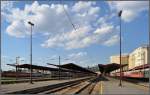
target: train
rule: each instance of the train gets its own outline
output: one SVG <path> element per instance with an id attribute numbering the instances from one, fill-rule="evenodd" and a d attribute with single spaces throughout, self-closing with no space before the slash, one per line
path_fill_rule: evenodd
<path id="1" fill-rule="evenodd" d="M 144 78 L 148 79 L 149 77 L 150 68 L 150 64 L 146 64 L 144 65 L 138 66 L 132 69 L 125 71 L 124 70 L 121 74 L 122 74 L 122 77 L 133 78 Z M 120 72 L 115 72 L 110 74 L 112 75 L 110 76 L 115 76 L 119 77 L 120 75 Z"/>
<path id="2" fill-rule="evenodd" d="M 24 72 L 17 72 L 9 71 L 6 71 L 2 72 L 2 77 L 30 77 L 30 73 Z M 41 73 L 32 73 L 32 76 L 35 77 L 42 77 L 44 75 Z M 46 74 L 45 73 L 45 75 L 46 75 Z"/>

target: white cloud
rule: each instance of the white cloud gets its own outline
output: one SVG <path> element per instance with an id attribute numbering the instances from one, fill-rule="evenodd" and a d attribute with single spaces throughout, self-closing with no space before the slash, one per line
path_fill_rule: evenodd
<path id="1" fill-rule="evenodd" d="M 66 63 L 64 64 L 69 63 L 74 63 L 79 65 L 83 65 L 83 66 L 88 63 L 89 60 L 87 60 L 87 52 L 79 51 L 81 52 L 77 52 L 69 54 L 66 58 L 70 60 L 63 60 L 63 63 Z"/>
<path id="2" fill-rule="evenodd" d="M 71 30 L 71 28 L 68 23 L 64 13 L 60 12 L 62 5 L 58 4 L 53 5 L 55 4 L 48 5 L 44 4 L 40 5 L 39 4 L 36 0 L 32 5 L 26 5 L 24 9 L 25 10 L 22 10 L 18 8 L 13 8 L 10 14 L 5 14 L 5 16 L 9 22 L 11 24 L 6 28 L 11 27 L 12 30 L 9 29 L 6 29 L 13 32 L 13 36 L 9 31 L 5 31 L 12 36 L 19 37 L 18 32 L 19 31 L 19 35 L 20 33 L 24 33 L 24 36 L 26 36 L 26 32 L 29 32 L 30 27 L 29 26 L 27 22 L 30 21 L 34 23 L 35 25 L 34 29 L 33 30 L 34 33 L 43 33 L 47 32 L 54 33 L 54 35 L 57 31 L 57 33 L 66 31 Z M 23 27 L 26 29 L 22 29 L 22 31 L 18 30 L 18 31 L 14 31 L 13 29 L 15 29 L 19 27 Z M 16 22 L 20 22 L 20 25 L 15 26 L 14 23 Z M 65 17 L 65 18 L 62 19 L 62 17 Z M 65 5 L 66 7 L 64 8 L 67 8 L 67 6 Z M 22 34 L 21 37 L 23 36 Z"/>
<path id="3" fill-rule="evenodd" d="M 115 35 L 113 36 L 104 42 L 103 44 L 107 46 L 111 46 L 119 42 L 119 36 L 117 35 Z"/>
<path id="4" fill-rule="evenodd" d="M 74 5 L 72 9 L 74 11 L 80 13 L 84 13 L 82 14 L 87 13 L 88 13 L 92 15 L 93 14 L 94 14 L 98 12 L 100 8 L 98 7 L 92 7 L 92 8 L 90 7 L 96 4 L 96 2 L 84 1 L 80 1 Z"/>
<path id="5" fill-rule="evenodd" d="M 111 25 L 106 25 L 108 26 L 104 26 L 100 28 L 96 28 L 98 29 L 93 33 L 101 35 L 108 33 L 112 31 L 114 27 Z"/>
<path id="6" fill-rule="evenodd" d="M 137 17 L 138 14 L 133 13 L 135 12 L 124 10 L 122 14 L 122 19 L 127 22 L 129 22 L 133 20 L 133 19 Z"/>
<path id="7" fill-rule="evenodd" d="M 15 1 L 1 1 L 1 11 L 9 11 L 13 6 L 13 2 Z"/>
<path id="8" fill-rule="evenodd" d="M 80 29 L 77 31 L 68 32 L 67 34 L 59 34 L 54 37 L 50 38 L 46 41 L 44 42 L 46 43 L 42 44 L 42 46 L 47 47 L 53 47 L 58 46 L 63 47 L 67 49 L 71 49 L 82 48 L 89 46 L 92 44 L 100 43 L 104 43 L 102 42 L 108 37 L 106 36 L 110 36 L 111 33 L 112 35 L 114 30 L 114 34 L 117 30 L 114 26 L 110 25 L 109 25 L 105 27 L 101 27 L 97 29 L 93 32 L 92 33 L 90 32 L 91 28 L 89 27 L 82 27 L 82 29 Z"/>
<path id="9" fill-rule="evenodd" d="M 118 13 L 121 9 L 122 11 L 123 9 L 122 18 L 125 22 L 129 22 L 133 20 L 138 16 L 139 16 L 142 11 L 148 10 L 149 2 L 150 1 L 108 1 L 109 7 L 110 5 L 111 10 L 116 10 Z"/>
<path id="10" fill-rule="evenodd" d="M 34 23 L 35 25 L 33 29 L 33 34 L 43 35 L 47 38 L 49 35 L 50 37 L 44 41 L 41 45 L 43 47 L 49 48 L 50 47 L 62 47 L 66 49 L 74 49 L 87 47 L 93 44 L 99 44 L 103 45 L 103 42 L 109 37 L 113 34 L 112 31 L 116 31 L 116 26 L 105 21 L 110 18 L 109 17 L 103 18 L 105 20 L 102 22 L 98 23 L 97 22 L 101 17 L 98 16 L 100 11 L 100 7 L 96 6 L 96 3 L 91 1 L 86 2 L 82 1 L 77 2 L 73 5 L 72 6 L 64 5 L 64 6 L 71 18 L 73 23 L 77 29 L 76 31 L 73 29 L 65 13 L 61 4 L 49 4 L 51 5 L 45 4 L 40 4 L 36 1 L 34 1 L 31 5 L 27 4 L 25 5 L 24 9 L 15 8 L 15 7 L 9 12 L 11 13 L 4 13 L 7 22 L 11 24 L 7 27 L 6 32 L 11 36 L 17 37 L 19 38 L 26 37 L 30 35 L 30 27 L 27 22 L 30 21 Z M 97 24 L 95 25 L 96 22 Z"/>
<path id="11" fill-rule="evenodd" d="M 14 21 L 11 25 L 7 27 L 7 30 L 6 30 L 9 35 L 19 37 L 24 37 L 26 32 L 24 32 L 26 29 L 23 24 L 24 23 L 22 23 L 19 21 Z"/>
<path id="12" fill-rule="evenodd" d="M 80 52 L 76 53 L 73 53 L 68 56 L 68 57 L 72 59 L 72 58 L 75 59 L 83 57 L 87 55 L 87 52 Z"/>
<path id="13" fill-rule="evenodd" d="M 74 31 L 74 30 L 70 32 L 59 34 L 58 34 L 54 37 L 50 38 L 46 41 L 44 42 L 46 43 L 42 44 L 42 46 L 47 47 L 51 47 L 58 46 L 65 47 L 69 49 L 70 48 L 76 48 L 80 47 L 81 44 L 79 43 L 81 39 L 88 35 L 89 31 L 90 31 L 90 27 L 84 26 L 86 27 L 79 28 L 78 31 Z"/>
<path id="14" fill-rule="evenodd" d="M 93 65 L 96 64 L 93 60 L 93 58 L 89 57 L 88 53 L 84 51 L 79 51 L 81 52 L 77 52 L 69 54 L 67 57 L 69 60 L 64 60 L 64 62 L 62 62 L 66 64 L 67 63 L 74 63 L 84 67 L 86 67 L 90 65 L 91 65 L 92 62 Z"/>

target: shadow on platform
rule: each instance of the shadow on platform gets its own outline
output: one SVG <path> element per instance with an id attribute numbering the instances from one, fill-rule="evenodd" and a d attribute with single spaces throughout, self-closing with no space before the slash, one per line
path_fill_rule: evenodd
<path id="1" fill-rule="evenodd" d="M 103 76 L 100 76 L 95 79 L 90 81 L 90 82 L 95 83 L 99 82 L 100 81 L 109 81 L 109 79 L 107 79 L 107 78 Z"/>

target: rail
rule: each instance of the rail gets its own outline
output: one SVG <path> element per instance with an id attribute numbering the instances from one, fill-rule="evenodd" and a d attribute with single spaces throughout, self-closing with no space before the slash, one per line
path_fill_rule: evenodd
<path id="1" fill-rule="evenodd" d="M 73 80 L 67 82 L 55 84 L 46 86 L 40 87 L 29 89 L 24 90 L 20 91 L 18 91 L 7 93 L 8 94 L 36 94 L 44 92 L 48 93 L 53 92 L 55 92 L 64 88 L 66 88 L 72 86 L 73 86 L 84 81 L 89 80 L 95 77 L 87 77 L 85 78 Z M 50 92 L 47 92 L 48 91 Z"/>

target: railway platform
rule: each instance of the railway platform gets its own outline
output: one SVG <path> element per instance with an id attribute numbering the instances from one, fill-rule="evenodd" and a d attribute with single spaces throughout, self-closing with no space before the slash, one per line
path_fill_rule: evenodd
<path id="1" fill-rule="evenodd" d="M 100 94 L 114 94 L 114 95 L 118 94 L 121 95 L 119 94 L 133 95 L 133 94 L 136 95 L 149 95 L 149 87 L 147 87 L 143 86 L 128 82 L 124 81 L 122 81 L 122 85 L 120 88 L 119 84 L 119 80 L 118 79 L 110 78 L 108 78 L 108 76 L 106 81 L 101 81 L 101 87 L 102 85 L 101 90 L 102 93 Z"/>
<path id="2" fill-rule="evenodd" d="M 70 94 L 75 95 L 73 94 L 87 95 L 91 94 L 92 95 L 108 95 L 110 94 L 115 95 L 119 95 L 123 94 L 128 95 L 149 95 L 149 87 L 147 87 L 135 84 L 130 82 L 124 81 L 122 81 L 122 87 L 119 86 L 119 81 L 120 80 L 109 77 L 104 77 L 102 76 L 98 77 L 91 77 L 93 78 L 88 77 L 88 79 L 86 79 L 87 77 L 75 79 L 67 80 L 60 80 L 62 81 L 54 80 L 42 82 L 35 82 L 35 84 L 23 83 L 18 84 L 2 85 L 1 93 L 5 93 L 16 92 L 10 94 L 52 94 L 63 95 Z M 23 90 L 25 91 L 20 91 Z"/>
<path id="3" fill-rule="evenodd" d="M 32 89 L 40 87 L 44 87 L 45 86 L 58 84 L 67 82 L 72 81 L 84 79 L 88 78 L 89 77 L 85 77 L 81 78 L 69 79 L 63 79 L 65 80 L 60 79 L 62 80 L 57 80 L 43 81 L 34 82 L 33 84 L 27 83 L 19 83 L 13 84 L 1 85 L 0 90 L 0 94 L 3 94 L 13 92 L 24 90 L 28 89 Z"/>

